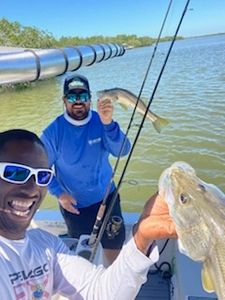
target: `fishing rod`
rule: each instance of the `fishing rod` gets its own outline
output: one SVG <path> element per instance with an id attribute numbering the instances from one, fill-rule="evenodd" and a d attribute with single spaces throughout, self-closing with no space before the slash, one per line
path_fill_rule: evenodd
<path id="1" fill-rule="evenodd" d="M 125 144 L 128 134 L 132 124 L 137 107 L 147 79 L 153 60 L 160 41 L 162 32 L 170 10 L 173 0 L 170 0 L 161 28 L 154 48 L 144 78 L 138 95 L 137 100 L 130 119 L 122 144 L 120 148 L 119 154 L 116 161 L 113 171 L 102 202 L 99 208 L 94 226 L 88 242 L 89 246 L 93 246 L 96 240 L 102 220 L 103 219 L 106 208 L 106 202 L 111 190 L 114 180 L 114 179 L 119 163 Z"/>
<path id="2" fill-rule="evenodd" d="M 179 30 L 182 23 L 188 7 L 190 0 L 187 0 L 177 27 L 171 43 L 166 56 L 160 72 L 157 79 L 156 83 L 151 95 L 144 115 L 136 135 L 131 149 L 127 159 L 116 189 L 115 190 L 112 199 L 105 216 L 101 227 L 94 245 L 94 250 L 93 248 L 89 261 L 93 261 L 94 258 L 97 250 L 98 245 L 100 242 L 109 219 L 114 205 L 121 185 L 128 165 L 134 149 L 142 129 L 145 120 L 149 109 L 159 84 L 166 65 L 174 44 L 176 40 L 178 33 Z"/>

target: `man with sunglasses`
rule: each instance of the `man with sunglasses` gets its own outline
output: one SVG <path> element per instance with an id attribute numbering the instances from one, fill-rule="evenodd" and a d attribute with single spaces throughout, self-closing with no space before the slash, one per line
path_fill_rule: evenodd
<path id="1" fill-rule="evenodd" d="M 47 155 L 41 140 L 32 132 L 20 129 L 16 129 L 0 133 L 0 268 L 1 272 L 0 279 L 0 293 L 1 299 L 14 300 L 18 299 L 25 300 L 39 299 L 50 300 L 54 294 L 59 294 L 71 299 L 99 300 L 112 299 L 131 300 L 135 298 L 141 286 L 145 282 L 148 270 L 158 259 L 158 250 L 153 240 L 165 238 L 176 238 L 176 233 L 173 224 L 169 216 L 167 204 L 156 194 L 146 203 L 143 213 L 133 231 L 133 237 L 124 246 L 119 256 L 111 266 L 106 269 L 102 266 L 97 267 L 81 257 L 75 256 L 59 238 L 41 229 L 28 229 L 33 216 L 41 204 L 47 191 L 47 185 L 51 182 L 53 173 L 49 167 Z"/>
<path id="2" fill-rule="evenodd" d="M 90 109 L 91 103 L 91 92 L 87 78 L 81 75 L 76 74 L 66 78 L 64 84 L 63 97 L 63 101 L 65 105 L 65 112 L 54 120 L 43 132 L 41 138 L 47 150 L 50 166 L 54 165 L 55 175 L 52 182 L 49 187 L 50 193 L 57 197 L 60 205 L 60 209 L 68 229 L 68 236 L 78 238 L 83 234 L 91 234 L 94 225 L 98 210 L 107 191 L 106 211 L 111 200 L 116 187 L 114 182 L 111 183 L 112 169 L 109 160 L 109 155 L 117 156 L 129 154 L 130 146 L 129 141 L 121 130 L 118 123 L 113 120 L 113 106 L 110 100 L 98 101 L 97 106 L 98 112 Z M 119 225 L 117 230 L 113 234 L 109 231 L 105 231 L 101 241 L 106 259 L 106 263 L 111 264 L 119 253 L 125 239 L 125 229 L 122 217 L 119 194 L 114 205 L 112 212 L 113 219 L 119 220 Z M 108 192 L 109 184 L 111 190 Z M 120 150 L 123 144 L 123 148 L 120 152 Z"/>

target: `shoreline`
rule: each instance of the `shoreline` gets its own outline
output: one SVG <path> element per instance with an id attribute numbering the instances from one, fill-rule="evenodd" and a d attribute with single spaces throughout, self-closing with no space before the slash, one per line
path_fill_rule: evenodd
<path id="1" fill-rule="evenodd" d="M 27 48 L 22 47 L 4 46 L 0 46 L 0 54 L 4 54 L 20 52 L 25 49 L 32 49 L 28 47 Z M 224 33 L 208 34 L 197 36 L 182 37 L 182 40 L 189 39 L 201 38 L 206 37 L 214 36 L 225 35 L 225 31 Z M 131 46 L 129 46 L 133 48 L 132 49 L 136 47 Z M 47 49 L 53 49 L 51 48 L 44 48 Z M 148 46 L 150 45 L 145 45 Z M 146 46 L 141 46 L 144 47 Z M 162 42 L 164 42 L 163 40 Z M 137 46 L 136 48 L 138 48 Z M 41 47 L 40 49 L 42 49 Z"/>

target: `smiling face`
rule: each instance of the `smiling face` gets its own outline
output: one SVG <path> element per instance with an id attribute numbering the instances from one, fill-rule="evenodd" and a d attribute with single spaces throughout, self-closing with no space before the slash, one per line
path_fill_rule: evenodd
<path id="1" fill-rule="evenodd" d="M 63 99 L 68 115 L 75 120 L 81 120 L 85 119 L 88 115 L 90 108 L 91 103 L 91 99 L 89 99 L 86 101 L 85 102 L 78 98 L 77 101 L 73 102 L 74 103 L 69 102 L 67 96 L 64 96 Z M 76 92 L 78 94 L 83 92 L 85 91 L 81 89 L 77 89 L 73 91 Z M 71 93 L 72 95 L 72 92 Z"/>
<path id="2" fill-rule="evenodd" d="M 0 234 L 6 238 L 15 240 L 23 238 L 26 230 L 29 225 L 34 214 L 39 207 L 47 191 L 47 188 L 36 185 L 34 176 L 31 176 L 29 180 L 26 183 L 22 184 L 9 183 L 0 178 Z M 46 154 L 42 146 L 36 142 L 33 142 L 25 140 L 11 140 L 4 145 L 0 152 L 0 162 L 12 162 L 25 165 L 34 168 L 48 168 L 48 162 Z"/>

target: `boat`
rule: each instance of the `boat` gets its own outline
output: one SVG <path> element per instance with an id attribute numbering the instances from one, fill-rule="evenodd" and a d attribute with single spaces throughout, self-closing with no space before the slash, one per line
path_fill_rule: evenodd
<path id="1" fill-rule="evenodd" d="M 29 49 L 9 47 L 0 47 L 0 85 L 30 82 L 62 75 L 69 71 L 76 71 L 83 66 L 89 66 L 118 56 L 122 56 L 125 52 L 125 48 L 121 44 L 108 43 L 104 44 L 94 44 L 52 49 Z"/>
<path id="2" fill-rule="evenodd" d="M 124 43 L 122 44 L 125 49 L 127 50 L 134 49 L 134 46 L 133 45 L 129 45 L 126 43 Z"/>
<path id="3" fill-rule="evenodd" d="M 10 48 L 0 48 L 0 85 L 36 81 L 62 75 L 70 71 L 76 71 L 82 66 L 88 66 L 125 54 L 125 49 L 122 45 L 110 44 L 87 45 L 58 49 L 32 49 Z M 201 264 L 193 261 L 179 252 L 176 240 L 161 240 L 157 242 L 160 253 L 160 258 L 159 262 L 150 268 L 147 282 L 142 287 L 136 299 L 137 300 L 217 300 L 216 295 L 207 293 L 203 290 L 201 282 Z M 85 248 L 83 241 L 89 237 L 83 235 L 79 240 L 69 238 L 66 234 L 67 230 L 63 219 L 59 210 L 45 210 L 40 209 L 35 215 L 31 225 L 33 227 L 38 227 L 48 231 L 60 237 L 71 249 L 74 253 L 86 257 L 90 249 Z M 139 213 L 135 213 L 123 212 L 126 229 L 126 236 L 129 237 L 133 224 L 139 219 Z M 101 245 L 99 247 L 94 260 L 94 264 L 103 264 Z M 51 300 L 64 300 L 67 298 L 57 295 Z"/>
<path id="4" fill-rule="evenodd" d="M 142 287 L 135 300 L 217 300 L 217 297 L 214 293 L 210 294 L 203 290 L 201 282 L 201 264 L 194 261 L 179 252 L 177 242 L 178 241 L 170 239 L 157 241 L 160 254 L 160 259 L 155 265 L 150 268 L 147 282 Z M 81 236 L 79 240 L 70 238 L 67 237 L 67 230 L 62 216 L 59 210 L 40 209 L 36 213 L 32 222 L 32 227 L 38 227 L 57 235 L 68 245 L 75 254 L 85 257 L 90 250 L 84 242 L 89 237 L 86 235 Z M 137 221 L 140 215 L 139 213 L 123 212 L 123 217 L 125 222 L 126 232 L 126 238 L 129 238 L 133 224 Z M 102 258 L 102 250 L 100 245 L 94 259 L 93 263 L 98 264 L 104 264 L 104 260 Z M 67 298 L 57 295 L 52 298 L 52 300 L 66 300 Z"/>

